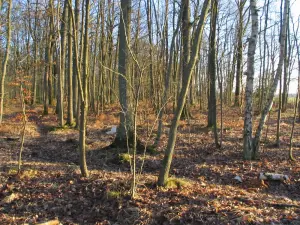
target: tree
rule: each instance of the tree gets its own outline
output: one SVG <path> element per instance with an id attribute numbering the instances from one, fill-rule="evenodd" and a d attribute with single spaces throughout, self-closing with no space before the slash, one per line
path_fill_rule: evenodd
<path id="1" fill-rule="evenodd" d="M 67 120 L 67 124 L 71 126 L 72 126 L 74 122 L 73 109 L 73 50 L 72 31 L 72 22 L 71 13 L 69 13 L 68 18 L 68 69 L 67 73 L 68 77 L 68 101 Z M 67 5 L 68 4 L 69 3 L 66 2 Z M 68 5 L 67 6 L 68 9 Z"/>
<path id="2" fill-rule="evenodd" d="M 244 128 L 244 134 L 243 138 L 244 142 L 244 153 L 243 155 L 245 159 L 252 159 L 254 155 L 254 151 L 252 141 L 253 143 L 252 134 L 252 118 L 253 96 L 253 89 L 254 71 L 255 53 L 257 41 L 258 33 L 258 19 L 257 0 L 250 0 L 250 9 L 252 25 L 251 28 L 251 36 L 249 39 L 247 59 L 247 77 L 245 95 L 245 105 Z"/>
<path id="3" fill-rule="evenodd" d="M 242 73 L 242 69 L 243 49 L 243 42 L 242 42 L 244 30 L 243 22 L 244 24 L 243 17 L 244 12 L 243 11 L 246 0 L 238 0 L 238 15 L 239 13 L 237 40 L 237 60 L 236 79 L 236 83 L 235 96 L 234 105 L 236 106 L 240 106 L 240 89 Z"/>
<path id="4" fill-rule="evenodd" d="M 78 120 L 79 122 L 79 116 L 77 112 L 78 104 L 79 106 L 78 100 L 79 96 L 78 85 L 79 82 L 78 77 L 79 77 L 77 73 L 78 73 L 77 63 L 78 57 L 78 53 L 77 51 L 77 56 L 75 56 L 75 49 L 79 50 L 78 49 L 78 38 L 79 20 L 79 0 L 75 0 L 75 15 L 70 15 L 75 17 L 73 18 L 72 21 L 73 27 L 72 25 L 73 31 L 72 29 L 73 37 L 73 48 L 74 52 L 73 57 L 73 76 L 72 80 L 73 96 L 73 115 L 74 115 L 76 119 L 76 127 L 80 126 L 79 125 L 77 122 Z M 69 10 L 72 11 L 72 8 L 69 4 Z M 76 38 L 75 37 L 76 34 Z"/>
<path id="5" fill-rule="evenodd" d="M 208 117 L 208 127 L 213 127 L 214 131 L 215 141 L 216 146 L 219 147 L 218 141 L 217 126 L 217 113 L 216 92 L 216 26 L 217 22 L 218 4 L 218 0 L 213 0 L 211 3 L 211 17 L 210 26 L 209 47 L 208 71 L 209 75 L 209 89 L 208 110 L 209 108 Z"/>
<path id="6" fill-rule="evenodd" d="M 132 127 L 132 112 L 130 108 L 130 95 L 127 88 L 127 83 L 130 79 L 130 75 L 128 65 L 129 67 L 130 54 L 129 50 L 130 36 L 131 12 L 131 0 L 121 0 L 121 7 L 119 29 L 119 48 L 118 67 L 119 79 L 118 77 L 119 83 L 119 99 L 121 108 L 120 119 L 120 123 L 117 130 L 117 134 L 115 140 L 115 144 L 118 146 L 127 146 L 127 140 L 130 140 L 132 137 L 133 128 Z"/>
<path id="7" fill-rule="evenodd" d="M 7 28 L 6 37 L 6 49 L 2 67 L 1 81 L 0 90 L 0 125 L 2 122 L 4 105 L 5 89 L 5 79 L 7 72 L 7 67 L 10 53 L 11 31 L 11 14 L 12 4 L 12 0 L 9 0 L 8 2 L 7 17 L 6 24 Z M 2 1 L 0 5 L 2 8 Z"/>
<path id="8" fill-rule="evenodd" d="M 65 0 L 64 3 L 62 18 L 61 23 L 61 27 L 60 34 L 61 32 L 60 52 L 60 57 L 59 61 L 60 65 L 58 81 L 58 93 L 57 97 L 58 111 L 59 124 L 60 126 L 64 126 L 64 86 L 65 76 L 66 48 L 67 34 L 68 14 L 68 0 Z"/>
<path id="9" fill-rule="evenodd" d="M 164 157 L 161 166 L 158 181 L 158 185 L 163 186 L 167 183 L 168 178 L 176 141 L 177 131 L 178 126 L 179 122 L 183 109 L 186 100 L 186 96 L 188 92 L 188 87 L 190 83 L 192 72 L 195 66 L 199 53 L 200 45 L 202 38 L 203 29 L 207 14 L 210 2 L 210 0 L 205 0 L 202 7 L 202 10 L 197 26 L 193 39 L 192 45 L 190 48 L 191 52 L 191 56 L 189 61 L 186 65 L 185 73 L 183 75 L 183 81 L 181 90 L 179 96 L 177 106 L 173 120 L 172 120 L 167 147 L 165 151 Z M 182 0 L 182 6 L 187 3 L 185 2 L 190 0 Z"/>
<path id="10" fill-rule="evenodd" d="M 88 51 L 89 41 L 88 35 L 89 29 L 89 6 L 90 8 L 89 0 L 85 0 L 85 17 L 84 32 L 83 53 L 83 78 L 81 95 L 82 97 L 80 98 L 81 102 L 80 111 L 80 118 L 79 137 L 80 159 L 80 165 L 81 175 L 84 177 L 88 177 L 89 175 L 86 162 L 86 126 L 88 107 L 88 91 L 89 71 L 89 67 L 88 69 L 89 63 Z"/>
<path id="11" fill-rule="evenodd" d="M 252 21 L 252 32 L 251 37 L 249 41 L 247 65 L 247 74 L 246 95 L 246 99 L 244 127 L 244 150 L 243 155 L 245 159 L 249 160 L 257 158 L 262 130 L 266 120 L 268 112 L 269 112 L 272 106 L 274 97 L 280 76 L 282 72 L 283 63 L 284 59 L 285 45 L 288 16 L 289 0 L 285 0 L 283 18 L 280 35 L 280 49 L 278 65 L 276 73 L 272 84 L 270 90 L 266 103 L 261 113 L 261 117 L 254 138 L 252 138 L 252 97 L 253 89 L 254 67 L 254 61 L 255 49 L 257 38 L 258 28 L 258 18 L 256 6 L 256 0 L 251 0 L 250 4 L 250 8 Z"/>

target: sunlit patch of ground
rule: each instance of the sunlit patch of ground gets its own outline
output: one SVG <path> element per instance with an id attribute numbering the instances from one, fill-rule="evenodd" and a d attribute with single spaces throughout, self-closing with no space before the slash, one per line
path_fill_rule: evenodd
<path id="1" fill-rule="evenodd" d="M 274 147 L 276 127 L 276 114 L 272 114 L 264 129 L 261 146 L 260 160 L 248 162 L 242 161 L 242 142 L 243 118 L 239 109 L 231 108 L 224 109 L 223 144 L 221 149 L 215 148 L 212 130 L 205 127 L 207 116 L 196 109 L 192 111 L 193 118 L 180 123 L 175 153 L 170 173 L 171 177 L 183 179 L 188 185 L 175 185 L 171 188 L 159 188 L 155 185 L 169 130 L 172 115 L 165 115 L 162 139 L 155 154 L 138 155 L 138 168 L 143 167 L 143 173 L 138 176 L 137 197 L 133 201 L 129 195 L 131 174 L 129 162 L 115 149 L 104 149 L 114 140 L 114 134 L 109 133 L 112 127 L 118 124 L 118 107 L 107 108 L 98 116 L 90 115 L 87 130 L 87 161 L 91 174 L 90 178 L 81 178 L 78 163 L 78 131 L 72 128 L 57 128 L 57 120 L 52 108 L 49 115 L 42 117 L 42 108 L 28 109 L 28 119 L 23 156 L 23 172 L 17 176 L 17 155 L 20 145 L 21 114 L 17 103 L 11 109 L 6 111 L 4 122 L 0 128 L 0 224 L 32 224 L 57 218 L 62 224 L 203 224 L 300 224 L 300 204 L 300 129 L 297 123 L 295 127 L 294 150 L 295 163 L 288 160 L 289 138 L 291 126 L 292 109 L 283 114 L 281 130 L 281 144 L 279 148 Z M 139 138 L 152 144 L 156 133 L 150 133 L 157 116 L 150 110 L 140 112 L 138 127 Z M 263 184 L 256 178 L 260 172 L 273 172 L 287 174 L 291 180 L 286 182 L 267 182 Z M 240 183 L 232 178 L 239 176 L 244 182 Z M 8 142 L 7 137 L 17 137 Z M 11 202 L 7 201 L 11 196 Z"/>

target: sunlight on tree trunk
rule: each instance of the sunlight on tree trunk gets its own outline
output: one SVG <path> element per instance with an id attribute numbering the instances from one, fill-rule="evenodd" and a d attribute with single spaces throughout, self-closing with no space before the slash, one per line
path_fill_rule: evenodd
<path id="1" fill-rule="evenodd" d="M 6 20 L 7 26 L 6 47 L 6 50 L 4 59 L 3 63 L 2 68 L 0 91 L 0 125 L 2 122 L 4 106 L 5 88 L 5 79 L 7 71 L 8 60 L 10 55 L 11 36 L 11 14 L 12 4 L 12 0 L 9 0 L 8 3 L 7 22 Z M 2 8 L 2 1 L 0 5 Z"/>

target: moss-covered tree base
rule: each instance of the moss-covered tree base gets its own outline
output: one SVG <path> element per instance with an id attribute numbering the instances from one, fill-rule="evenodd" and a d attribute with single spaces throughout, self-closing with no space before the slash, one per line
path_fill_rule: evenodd
<path id="1" fill-rule="evenodd" d="M 116 149 L 121 153 L 127 153 L 129 148 L 131 154 L 133 147 L 133 136 L 129 136 L 128 139 L 120 139 L 116 137 L 112 143 L 108 146 L 104 148 L 105 150 Z M 155 149 L 151 146 L 145 146 L 138 138 L 137 143 L 136 150 L 138 154 L 142 154 L 145 152 L 152 155 L 157 153 Z"/>

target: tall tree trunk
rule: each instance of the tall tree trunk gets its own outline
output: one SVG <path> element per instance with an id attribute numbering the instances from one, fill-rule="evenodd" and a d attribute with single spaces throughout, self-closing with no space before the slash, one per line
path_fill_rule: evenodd
<path id="1" fill-rule="evenodd" d="M 85 0 L 85 17 L 84 32 L 83 53 L 83 75 L 82 90 L 82 94 L 83 98 L 79 99 L 81 100 L 81 109 L 80 122 L 79 137 L 80 159 L 80 165 L 81 175 L 84 177 L 88 177 L 89 175 L 86 162 L 86 123 L 87 119 L 88 103 L 88 92 L 89 70 L 89 65 L 88 48 L 89 44 L 88 40 L 89 30 L 89 0 Z"/>
<path id="2" fill-rule="evenodd" d="M 8 2 L 7 21 L 6 20 L 7 28 L 6 49 L 5 55 L 2 67 L 1 85 L 0 88 L 0 125 L 2 122 L 4 105 L 5 89 L 5 79 L 7 71 L 7 67 L 10 53 L 11 35 L 11 14 L 12 4 L 12 0 L 9 0 Z"/>
<path id="3" fill-rule="evenodd" d="M 258 127 L 256 131 L 254 139 L 250 139 L 252 132 L 252 114 L 250 117 L 249 107 L 248 109 L 249 104 L 247 103 L 245 114 L 244 139 L 244 158 L 248 160 L 256 159 L 259 151 L 259 147 L 261 135 L 267 116 L 267 115 L 271 108 L 273 103 L 273 99 L 278 85 L 279 78 L 282 73 L 283 62 L 284 58 L 285 47 L 286 33 L 288 14 L 289 0 L 285 0 L 284 12 L 283 19 L 280 36 L 280 52 L 278 65 L 275 77 L 271 86 L 267 100 L 266 104 L 262 112 Z M 251 125 L 251 134 L 249 129 Z M 253 87 L 253 79 L 252 81 L 252 89 Z M 252 109 L 252 101 L 251 103 L 251 111 Z"/>
<path id="4" fill-rule="evenodd" d="M 210 2 L 210 0 L 206 0 L 203 4 L 202 11 L 198 23 L 190 50 L 192 50 L 190 60 L 185 71 L 186 71 L 183 78 L 183 83 L 178 100 L 178 102 L 174 117 L 172 121 L 169 136 L 167 147 L 165 151 L 164 157 L 161 166 L 158 181 L 158 185 L 162 186 L 166 184 L 169 176 L 169 172 L 171 164 L 175 146 L 177 134 L 177 130 L 179 122 L 183 109 L 188 91 L 188 87 L 190 82 L 192 73 L 199 54 L 200 42 L 201 44 L 203 30 Z M 184 5 L 184 1 L 188 0 L 182 0 Z"/>
<path id="5" fill-rule="evenodd" d="M 216 95 L 215 91 L 216 79 L 215 74 L 216 76 L 215 69 L 215 53 L 216 55 L 215 48 L 215 40 L 216 32 L 214 28 L 214 22 L 215 20 L 213 10 L 214 12 L 214 0 L 212 0 L 211 5 L 211 11 L 212 11 L 211 15 L 210 28 L 209 40 L 208 61 L 208 65 L 207 70 L 209 83 L 208 87 L 209 89 L 207 97 L 208 97 L 208 115 L 207 120 L 208 118 L 208 123 L 207 127 L 212 127 L 215 125 L 216 117 Z"/>
<path id="6" fill-rule="evenodd" d="M 72 81 L 73 95 L 73 114 L 75 117 L 77 122 L 78 121 L 80 120 L 76 119 L 80 116 L 77 114 L 78 102 L 79 91 L 78 90 L 78 81 L 77 76 L 78 78 L 76 62 L 77 59 L 74 53 L 73 60 L 73 77 Z M 75 34 L 78 38 L 79 20 L 79 0 L 75 0 L 75 13 L 74 24 L 72 19 L 73 27 L 73 34 Z M 73 44 L 73 48 L 75 52 L 76 47 L 78 50 L 78 39 L 76 39 L 76 43 L 74 39 Z M 72 9 L 70 5 L 69 6 L 69 10 L 71 11 Z M 76 123 L 76 127 L 77 126 L 80 124 Z"/>
<path id="7" fill-rule="evenodd" d="M 191 42 L 190 27 L 191 29 L 190 22 L 190 0 L 183 0 L 182 2 L 183 6 L 182 19 L 182 77 L 184 77 L 186 76 L 187 70 L 187 66 L 189 62 L 190 58 L 190 48 Z M 187 94 L 187 99 L 184 106 L 182 116 L 181 114 L 181 119 L 186 119 L 190 118 L 189 103 L 189 97 Z M 182 83 L 184 79 L 182 78 Z"/>
<path id="8" fill-rule="evenodd" d="M 68 0 L 65 0 L 64 3 L 61 25 L 61 31 L 60 54 L 60 58 L 59 63 L 60 61 L 60 66 L 58 82 L 58 102 L 57 100 L 58 108 L 58 114 L 59 124 L 60 126 L 64 126 L 64 90 L 65 72 L 65 68 L 66 50 L 67 30 L 66 25 L 67 27 L 68 15 Z"/>
<path id="9" fill-rule="evenodd" d="M 281 98 L 282 102 L 281 108 L 282 106 L 282 111 L 285 112 L 287 108 L 288 93 L 289 81 L 289 57 L 291 53 L 291 52 L 287 50 L 290 50 L 290 47 L 288 48 L 289 45 L 288 38 L 286 38 L 285 43 L 285 50 L 284 61 L 283 78 L 283 89 Z M 287 36 L 289 36 L 289 20 L 287 22 Z M 289 9 L 287 10 L 289 11 Z M 289 12 L 287 13 L 289 14 Z M 289 15 L 288 16 L 289 19 Z"/>
<path id="10" fill-rule="evenodd" d="M 74 112 L 73 105 L 73 62 L 73 50 L 72 31 L 72 22 L 71 13 L 69 13 L 68 18 L 68 72 L 68 105 L 67 120 L 67 124 L 71 126 L 72 126 L 74 122 L 74 118 L 73 113 Z M 77 94 L 76 92 L 75 95 Z"/>
<path id="11" fill-rule="evenodd" d="M 170 80 L 171 76 L 173 61 L 173 57 L 175 57 L 174 51 L 175 47 L 175 40 L 179 30 L 180 26 L 180 21 L 182 10 L 180 11 L 179 20 L 177 26 L 174 32 L 173 33 L 170 50 L 170 56 L 168 64 L 168 67 L 166 71 L 165 85 L 163 97 L 162 101 L 163 107 L 167 104 L 167 97 L 169 89 Z M 157 146 L 159 143 L 161 137 L 163 124 L 162 118 L 164 113 L 164 109 L 162 107 L 159 112 L 158 121 L 158 129 L 156 138 L 155 142 L 155 146 Z"/>
<path id="12" fill-rule="evenodd" d="M 35 13 L 33 37 L 34 41 L 34 71 L 32 83 L 32 88 L 31 101 L 31 105 L 33 105 L 33 107 L 36 103 L 37 89 L 37 84 L 38 66 L 38 44 L 37 31 L 38 13 L 38 8 L 39 0 L 36 1 Z"/>
<path id="13" fill-rule="evenodd" d="M 289 158 L 290 160 L 294 160 L 293 153 L 293 148 L 292 143 L 293 145 L 294 126 L 295 126 L 297 110 L 299 106 L 300 85 L 300 51 L 299 47 L 300 47 L 298 43 L 297 35 L 299 27 L 299 23 L 295 32 L 295 29 L 293 21 L 292 20 L 293 26 L 293 33 L 294 35 L 297 55 L 298 67 L 298 87 L 296 99 L 294 109 L 294 115 L 291 132 L 290 139 L 289 154 Z"/>
<path id="14" fill-rule="evenodd" d="M 249 38 L 249 42 L 247 58 L 247 77 L 245 95 L 245 105 L 244 128 L 244 133 L 243 140 L 244 138 L 243 151 L 243 155 L 244 159 L 251 160 L 254 154 L 254 150 L 252 144 L 252 123 L 253 93 L 253 88 L 255 61 L 255 55 L 258 33 L 258 19 L 257 0 L 250 0 L 250 8 L 252 24 L 251 31 L 251 37 Z"/>
<path id="15" fill-rule="evenodd" d="M 98 43 L 98 36 L 100 24 L 100 15 L 105 12 L 102 11 L 102 1 L 101 1 L 98 6 L 98 12 L 96 26 L 96 30 L 94 44 L 93 66 L 92 72 L 91 89 L 91 108 L 93 112 L 96 112 L 96 74 L 97 53 Z"/>
<path id="16" fill-rule="evenodd" d="M 238 6 L 239 16 L 238 26 L 237 43 L 237 60 L 236 79 L 235 96 L 234 105 L 236 106 L 240 106 L 240 89 L 242 74 L 243 54 L 243 42 L 242 44 L 243 32 L 244 28 L 243 23 L 243 12 L 244 6 L 246 2 L 245 0 L 239 0 Z"/>
<path id="17" fill-rule="evenodd" d="M 121 0 L 121 8 L 119 28 L 119 36 L 120 34 L 119 43 L 118 71 L 119 75 L 119 99 L 121 107 L 122 112 L 120 114 L 120 123 L 117 130 L 117 134 L 115 140 L 115 144 L 122 146 L 127 146 L 127 139 L 131 140 L 133 131 L 132 124 L 132 112 L 130 109 L 130 95 L 127 89 L 127 81 L 129 85 L 130 83 L 129 61 L 130 59 L 129 51 L 130 35 L 131 8 L 131 0 Z"/>
<path id="18" fill-rule="evenodd" d="M 153 37 L 152 32 L 152 0 L 147 0 L 147 8 L 146 6 L 147 14 L 147 24 L 148 30 L 149 48 L 149 52 L 150 62 L 149 69 L 150 87 L 150 96 L 155 96 L 155 94 L 154 87 L 155 89 L 153 74 L 153 55 L 152 51 L 153 45 L 152 41 Z M 155 101 L 155 98 L 151 100 Z"/>
<path id="19" fill-rule="evenodd" d="M 283 19 L 280 36 L 280 49 L 279 60 L 277 69 L 272 86 L 271 87 L 267 101 L 262 113 L 257 130 L 255 135 L 255 139 L 253 141 L 253 154 L 254 152 L 253 158 L 256 158 L 259 150 L 260 139 L 261 137 L 261 133 L 267 117 L 267 115 L 272 106 L 273 102 L 273 100 L 276 90 L 281 73 L 282 75 L 282 70 L 285 52 L 286 34 L 287 28 L 288 18 L 289 0 L 285 0 L 284 10 L 283 14 Z"/>
<path id="20" fill-rule="evenodd" d="M 216 91 L 216 30 L 218 6 L 218 0 L 212 0 L 211 5 L 211 15 L 210 26 L 209 47 L 208 69 L 209 77 L 209 101 L 208 106 L 209 110 L 208 115 L 208 127 L 213 127 L 216 147 L 219 147 L 217 131 L 217 112 Z"/>

